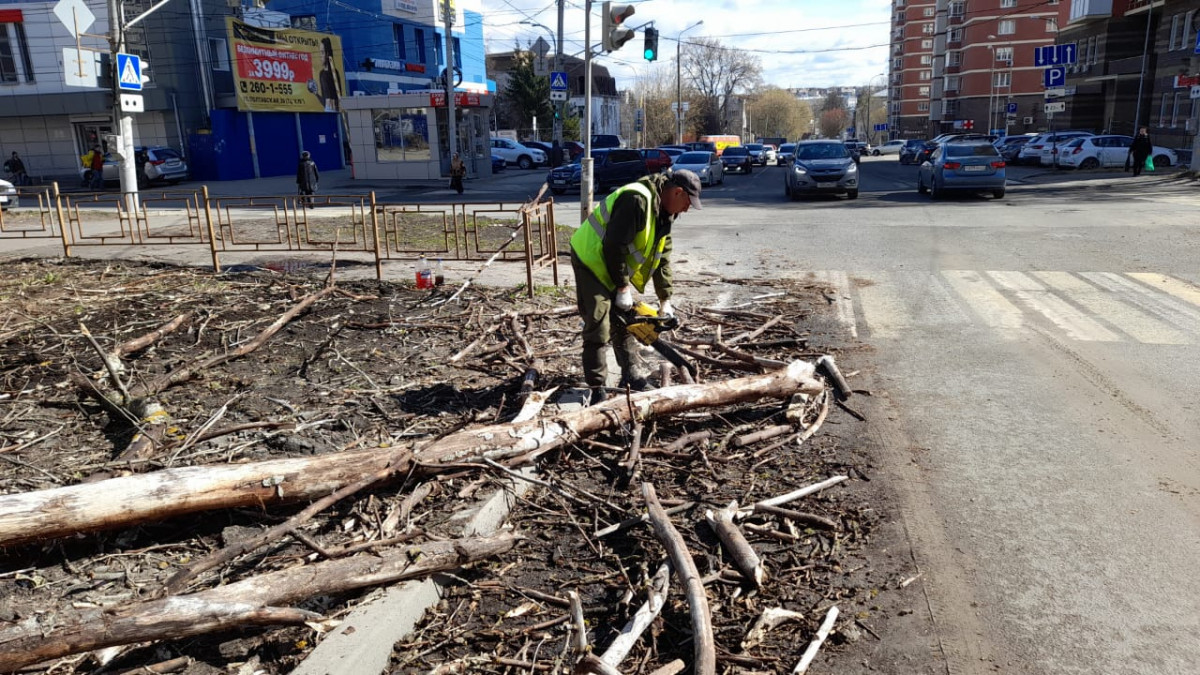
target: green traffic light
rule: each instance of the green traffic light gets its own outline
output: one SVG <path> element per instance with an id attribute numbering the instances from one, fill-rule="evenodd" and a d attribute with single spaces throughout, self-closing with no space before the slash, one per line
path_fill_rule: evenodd
<path id="1" fill-rule="evenodd" d="M 650 49 L 646 49 L 644 52 L 644 58 L 647 60 L 655 60 L 655 55 L 654 51 Z"/>

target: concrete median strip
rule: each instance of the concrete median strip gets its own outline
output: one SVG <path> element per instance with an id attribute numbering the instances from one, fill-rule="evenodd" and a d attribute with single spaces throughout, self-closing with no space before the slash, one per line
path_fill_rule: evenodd
<path id="1" fill-rule="evenodd" d="M 367 675 L 384 672 L 389 664 L 394 644 L 412 632 L 427 611 L 442 598 L 442 586 L 436 578 L 427 578 L 376 591 L 374 597 L 355 608 L 313 651 L 292 673 L 292 675 L 339 675 L 344 674 Z M 451 522 L 462 522 L 461 536 L 491 535 L 502 526 L 517 498 L 527 493 L 533 485 L 528 481 L 509 479 L 502 488 L 477 505 L 462 510 L 451 517 Z M 536 472 L 528 467 L 519 471 L 521 475 L 534 477 Z"/>

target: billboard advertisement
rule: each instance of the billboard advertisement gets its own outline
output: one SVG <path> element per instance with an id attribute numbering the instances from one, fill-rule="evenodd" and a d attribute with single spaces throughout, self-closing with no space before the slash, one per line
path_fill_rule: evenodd
<path id="1" fill-rule="evenodd" d="M 261 112 L 341 112 L 340 101 L 346 90 L 340 36 L 298 29 L 269 29 L 247 24 L 230 17 L 227 22 L 235 88 L 239 110 Z"/>

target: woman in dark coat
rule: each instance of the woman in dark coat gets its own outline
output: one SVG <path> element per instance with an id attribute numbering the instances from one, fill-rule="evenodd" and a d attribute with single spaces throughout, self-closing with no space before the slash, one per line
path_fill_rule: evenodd
<path id="1" fill-rule="evenodd" d="M 312 204 L 311 195 L 315 194 L 318 188 L 319 172 L 316 165 L 308 151 L 303 151 L 298 164 L 296 180 L 298 187 L 298 193 L 302 196 L 301 202 L 311 208 Z"/>
<path id="2" fill-rule="evenodd" d="M 1148 136 L 1148 128 L 1142 127 L 1132 142 L 1130 149 L 1130 153 L 1132 160 L 1132 171 L 1134 176 L 1139 176 L 1143 168 L 1148 157 L 1150 157 L 1153 151 L 1153 146 Z"/>

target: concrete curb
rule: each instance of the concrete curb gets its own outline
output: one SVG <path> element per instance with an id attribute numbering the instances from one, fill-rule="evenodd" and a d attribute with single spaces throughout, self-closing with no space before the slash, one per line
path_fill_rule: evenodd
<path id="1" fill-rule="evenodd" d="M 434 577 L 421 580 L 412 580 L 376 592 L 374 597 L 355 608 L 312 652 L 292 673 L 292 675 L 369 675 L 385 672 L 390 661 L 394 644 L 412 632 L 427 610 L 441 600 L 443 586 Z M 461 536 L 485 536 L 494 532 L 503 524 L 516 500 L 531 490 L 531 483 L 513 478 L 506 482 L 502 488 L 476 506 L 461 510 L 451 517 L 451 521 L 465 521 L 461 530 Z M 537 473 L 532 467 L 519 470 L 520 475 L 532 477 Z"/>

